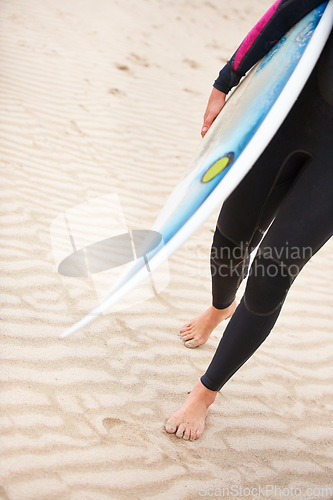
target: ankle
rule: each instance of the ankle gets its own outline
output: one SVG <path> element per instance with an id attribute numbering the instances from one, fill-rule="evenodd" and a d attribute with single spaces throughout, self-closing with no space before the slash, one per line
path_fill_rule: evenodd
<path id="1" fill-rule="evenodd" d="M 222 313 L 227 311 L 232 308 L 235 302 L 235 299 L 229 306 L 222 308 L 221 306 L 220 308 L 216 307 L 212 304 L 212 310 L 213 310 L 217 313 Z"/>
<path id="2" fill-rule="evenodd" d="M 236 308 L 237 304 L 235 299 L 228 307 L 219 309 L 212 305 L 211 308 L 211 310 L 214 316 L 219 317 L 223 317 L 229 314 L 229 312 L 231 316 L 232 314 Z"/>
<path id="3" fill-rule="evenodd" d="M 201 381 L 199 381 L 193 389 L 190 394 L 191 396 L 204 402 L 207 408 L 215 401 L 217 393 L 217 391 L 212 391 L 207 388 L 203 385 Z"/>

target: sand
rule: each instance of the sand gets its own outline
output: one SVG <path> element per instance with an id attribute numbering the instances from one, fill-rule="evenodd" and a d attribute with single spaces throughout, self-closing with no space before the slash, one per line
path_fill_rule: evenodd
<path id="1" fill-rule="evenodd" d="M 216 214 L 169 260 L 167 281 L 158 295 L 138 296 L 122 310 L 107 314 L 68 340 L 59 340 L 60 333 L 95 305 L 103 285 L 91 278 L 69 278 L 58 274 L 57 267 L 65 250 L 53 225 L 77 208 L 87 214 L 79 222 L 76 236 L 91 238 L 104 227 L 91 224 L 92 207 L 105 207 L 112 196 L 120 213 L 103 214 L 116 228 L 149 229 L 199 143 L 202 116 L 212 84 L 224 62 L 271 1 L 205 2 L 197 0 L 164 1 L 78 0 L 2 0 L 1 5 L 0 85 L 1 177 L 0 212 L 1 253 L 0 372 L 0 498 L 14 500 L 194 499 L 208 496 L 256 498 L 256 493 L 270 497 L 331 498 L 325 487 L 332 486 L 332 295 L 332 243 L 327 244 L 308 264 L 291 291 L 278 323 L 265 344 L 225 387 L 211 410 L 204 435 L 197 442 L 185 442 L 164 432 L 164 421 L 182 402 L 209 363 L 224 327 L 219 327 L 206 345 L 196 350 L 185 349 L 177 335 L 180 326 L 210 303 L 209 251 Z"/>

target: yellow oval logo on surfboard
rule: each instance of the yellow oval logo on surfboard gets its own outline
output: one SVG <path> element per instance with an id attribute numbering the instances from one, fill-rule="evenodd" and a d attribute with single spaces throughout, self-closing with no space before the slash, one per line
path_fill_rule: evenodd
<path id="1" fill-rule="evenodd" d="M 218 160 L 212 165 L 207 170 L 202 177 L 201 182 L 206 183 L 210 181 L 216 177 L 218 175 L 232 162 L 234 157 L 234 153 L 231 152 L 224 156 Z"/>

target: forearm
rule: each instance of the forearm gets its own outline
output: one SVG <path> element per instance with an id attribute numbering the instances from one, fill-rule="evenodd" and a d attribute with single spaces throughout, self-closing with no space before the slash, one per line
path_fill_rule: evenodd
<path id="1" fill-rule="evenodd" d="M 226 94 L 230 91 L 232 87 L 236 86 L 249 69 L 261 59 L 284 35 L 290 28 L 306 15 L 323 2 L 323 0 L 277 0 L 248 34 L 226 65 L 220 72 L 214 84 L 215 88 Z"/>

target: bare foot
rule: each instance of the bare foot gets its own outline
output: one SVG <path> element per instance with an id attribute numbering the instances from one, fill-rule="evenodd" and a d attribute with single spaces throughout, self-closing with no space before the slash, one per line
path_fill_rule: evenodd
<path id="1" fill-rule="evenodd" d="M 179 410 L 172 415 L 167 422 L 165 427 L 167 432 L 185 440 L 190 440 L 192 441 L 199 438 L 202 434 L 205 426 L 205 421 L 209 407 L 215 400 L 217 392 L 212 391 L 208 389 L 200 382 L 198 382 L 185 401 Z"/>
<path id="2" fill-rule="evenodd" d="M 180 331 L 180 335 L 186 347 L 191 348 L 197 347 L 206 343 L 212 332 L 223 320 L 230 318 L 233 314 L 237 306 L 236 301 L 234 301 L 228 308 L 220 310 L 215 308 L 214 306 L 211 306 L 205 311 L 197 317 L 193 319 L 188 323 L 184 325 Z"/>

